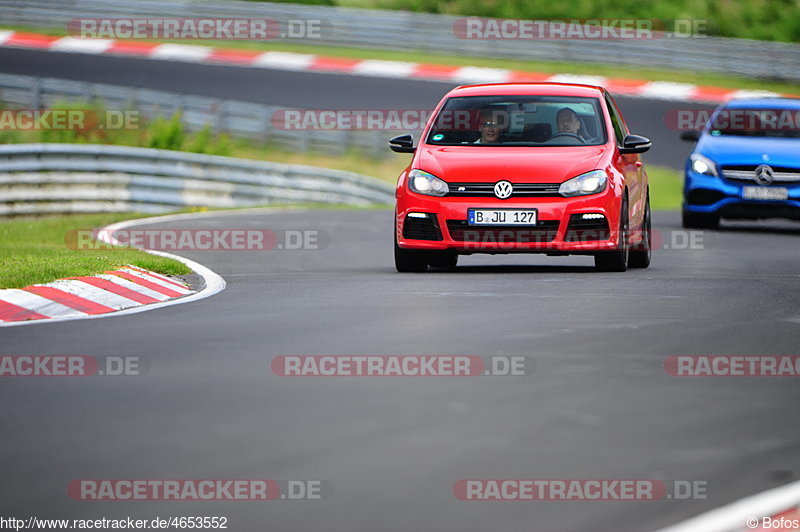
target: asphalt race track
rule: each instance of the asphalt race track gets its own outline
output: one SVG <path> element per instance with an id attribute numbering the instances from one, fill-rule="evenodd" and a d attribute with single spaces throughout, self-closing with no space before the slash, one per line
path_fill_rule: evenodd
<path id="1" fill-rule="evenodd" d="M 0 71 L 10 74 L 38 75 L 56 78 L 90 81 L 248 101 L 297 108 L 324 109 L 432 109 L 445 93 L 456 85 L 443 82 L 387 79 L 337 74 L 286 71 L 230 66 L 219 66 L 100 55 L 88 57 L 82 54 L 0 48 Z M 682 169 L 692 145 L 678 141 L 678 133 L 665 126 L 665 117 L 671 109 L 714 109 L 714 105 L 616 97 L 631 131 L 651 138 L 654 148 L 644 156 L 644 162 Z"/>
<path id="2" fill-rule="evenodd" d="M 792 378 L 690 378 L 669 376 L 662 367 L 666 356 L 691 354 L 796 355 L 799 319 L 797 227 L 784 224 L 749 224 L 703 234 L 703 249 L 660 250 L 651 268 L 619 274 L 595 274 L 589 257 L 500 256 L 464 258 L 456 272 L 395 274 L 391 254 L 391 210 L 336 210 L 217 215 L 148 226 L 152 228 L 260 228 L 322 231 L 331 238 L 326 249 L 185 253 L 226 277 L 228 289 L 210 299 L 131 316 L 1 329 L 1 354 L 69 354 L 142 357 L 150 367 L 146 375 L 135 377 L 5 379 L 0 390 L 2 404 L 3 507 L 17 514 L 46 517 L 226 515 L 233 530 L 405 531 L 410 530 L 639 530 L 648 530 L 786 481 L 798 472 L 796 406 L 800 392 Z M 323 479 L 333 484 L 333 497 L 323 501 L 221 502 L 75 502 L 64 495 L 69 481 L 84 478 L 234 478 Z M 416 354 L 524 355 L 536 360 L 532 376 L 455 378 L 292 378 L 273 375 L 269 362 L 278 355 L 333 355 Z M 467 502 L 454 499 L 452 483 L 465 478 L 646 478 L 707 481 L 708 500 L 641 502 Z M 679 228 L 676 214 L 659 214 L 654 223 L 665 234 Z"/>
<path id="3" fill-rule="evenodd" d="M 672 355 L 796 355 L 800 330 L 800 225 L 790 222 L 724 223 L 721 230 L 698 233 L 689 250 L 676 213 L 654 213 L 659 245 L 649 269 L 610 274 L 594 272 L 592 258 L 513 255 L 462 257 L 456 270 L 403 275 L 393 271 L 390 209 L 217 213 L 184 220 L 143 225 L 150 228 L 312 230 L 326 236 L 324 249 L 297 250 L 181 252 L 225 277 L 228 289 L 209 299 L 128 316 L 0 329 L 0 355 L 72 355 L 141 357 L 148 369 L 144 375 L 121 377 L 4 378 L 0 390 L 1 505 L 7 515 L 59 518 L 226 516 L 233 531 L 399 532 L 404 531 L 649 531 L 798 478 L 800 466 L 799 388 L 791 377 L 671 377 L 662 365 Z M 301 107 L 432 106 L 449 86 L 443 84 L 160 62 L 2 49 L 0 67 L 6 73 L 32 73 L 217 95 Z M 205 479 L 321 479 L 333 485 L 333 497 L 320 501 L 219 502 L 78 502 L 67 497 L 66 486 L 74 479 Z M 532 376 L 449 378 L 293 378 L 274 375 L 269 363 L 279 355 L 429 355 L 529 356 L 536 365 Z M 706 500 L 639 502 L 465 502 L 453 497 L 454 482 L 468 478 L 617 479 L 695 480 L 707 483 Z M 655 139 L 650 162 L 680 167 L 689 148 L 660 121 L 668 109 L 687 104 L 619 98 L 632 130 Z"/>

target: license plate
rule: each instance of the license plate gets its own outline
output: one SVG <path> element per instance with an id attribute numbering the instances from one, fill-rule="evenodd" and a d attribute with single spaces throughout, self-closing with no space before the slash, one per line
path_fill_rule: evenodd
<path id="1" fill-rule="evenodd" d="M 537 224 L 537 209 L 518 210 L 512 209 L 468 209 L 468 225 L 519 225 L 528 226 Z"/>
<path id="2" fill-rule="evenodd" d="M 742 195 L 743 199 L 762 200 L 786 200 L 788 197 L 788 189 L 780 187 L 744 187 Z"/>

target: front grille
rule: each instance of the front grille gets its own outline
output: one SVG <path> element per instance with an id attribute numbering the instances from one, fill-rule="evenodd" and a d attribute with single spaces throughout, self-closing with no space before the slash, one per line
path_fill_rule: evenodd
<path id="1" fill-rule="evenodd" d="M 565 237 L 565 241 L 574 242 L 579 242 L 603 240 L 608 240 L 610 237 L 610 230 L 606 219 L 583 219 L 581 214 L 576 214 L 571 216 Z"/>
<path id="2" fill-rule="evenodd" d="M 406 217 L 403 226 L 403 237 L 407 239 L 442 241 L 442 235 L 438 223 L 435 216 L 429 215 L 425 218 Z"/>
<path id="3" fill-rule="evenodd" d="M 540 220 L 536 226 L 528 226 L 524 227 L 518 226 L 469 226 L 465 220 L 447 220 L 447 227 L 453 241 L 476 243 L 526 243 L 549 242 L 555 239 L 559 225 L 558 220 Z"/>
<path id="4" fill-rule="evenodd" d="M 560 184 L 556 183 L 513 183 L 513 194 L 509 197 L 550 197 L 561 196 L 558 192 Z M 495 182 L 487 183 L 448 183 L 449 191 L 447 195 L 453 197 L 495 197 L 494 190 Z"/>
<path id="5" fill-rule="evenodd" d="M 744 182 L 756 182 L 755 170 L 758 166 L 748 165 L 741 165 L 737 166 L 724 166 L 722 169 L 722 174 L 725 179 Z M 772 167 L 773 173 L 773 184 L 800 183 L 800 169 L 796 168 L 780 167 Z"/>

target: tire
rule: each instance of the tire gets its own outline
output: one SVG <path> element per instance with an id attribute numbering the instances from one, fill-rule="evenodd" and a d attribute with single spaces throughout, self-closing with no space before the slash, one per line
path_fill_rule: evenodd
<path id="1" fill-rule="evenodd" d="M 396 271 L 403 273 L 422 273 L 427 271 L 428 265 L 428 253 L 420 250 L 407 250 L 399 247 L 395 236 L 394 251 L 394 256 Z"/>
<path id="2" fill-rule="evenodd" d="M 629 255 L 628 266 L 632 268 L 646 268 L 651 264 L 652 248 L 652 228 L 650 202 L 648 197 L 646 205 L 645 215 L 642 226 L 643 238 L 641 242 L 632 247 Z"/>
<path id="3" fill-rule="evenodd" d="M 714 229 L 719 227 L 720 219 L 719 215 L 704 213 L 697 213 L 686 211 L 685 208 L 682 212 L 682 224 L 683 228 L 696 229 Z"/>
<path id="4" fill-rule="evenodd" d="M 629 260 L 629 244 L 628 240 L 629 228 L 629 219 L 627 198 L 625 198 L 622 205 L 620 219 L 620 241 L 617 250 L 600 252 L 594 256 L 596 270 L 602 272 L 626 272 Z"/>
<path id="5" fill-rule="evenodd" d="M 458 254 L 444 251 L 446 252 L 429 252 L 428 263 L 431 267 L 447 269 L 452 269 L 456 267 L 458 260 Z"/>

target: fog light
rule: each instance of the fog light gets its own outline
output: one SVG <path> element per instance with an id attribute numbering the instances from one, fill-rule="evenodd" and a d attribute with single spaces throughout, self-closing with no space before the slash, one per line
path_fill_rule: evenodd
<path id="1" fill-rule="evenodd" d="M 426 213 L 415 212 L 411 212 L 407 214 L 407 217 L 412 218 L 428 218 L 428 214 Z"/>
<path id="2" fill-rule="evenodd" d="M 582 215 L 582 219 L 587 220 L 598 220 L 603 219 L 605 218 L 603 214 L 595 213 L 587 213 Z"/>

